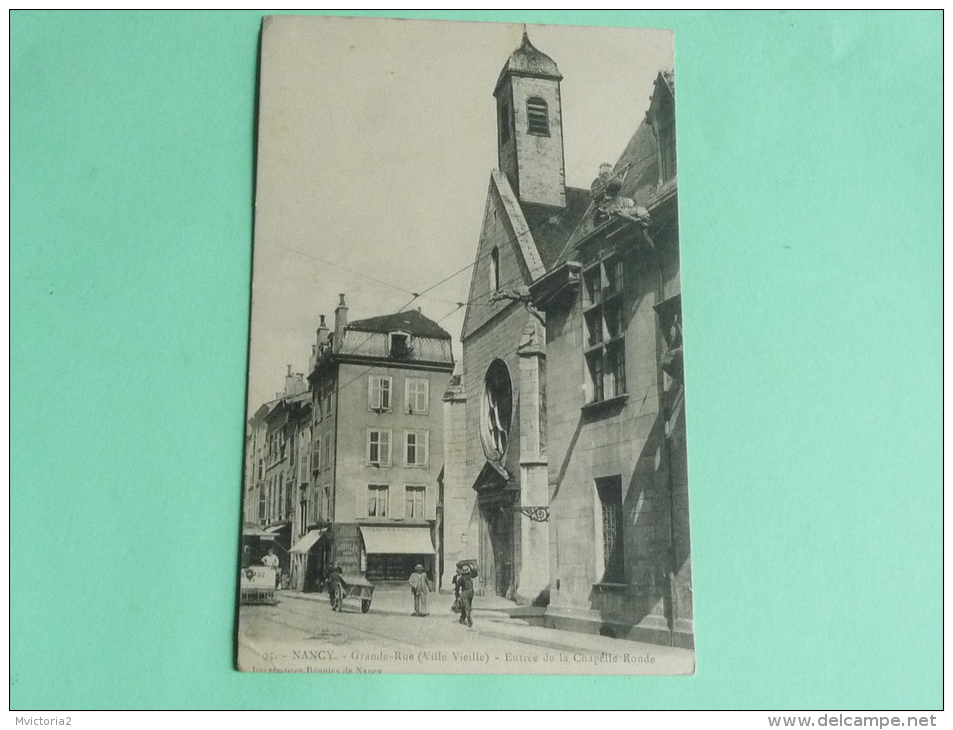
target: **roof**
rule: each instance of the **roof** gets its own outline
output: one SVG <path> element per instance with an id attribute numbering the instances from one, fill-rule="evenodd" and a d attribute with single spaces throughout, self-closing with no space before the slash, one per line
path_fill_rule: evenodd
<path id="1" fill-rule="evenodd" d="M 650 120 L 651 110 L 657 105 L 660 88 L 666 88 L 674 97 L 674 76 L 669 72 L 660 72 L 656 79 L 650 110 L 637 128 L 619 159 L 613 167 L 613 171 L 624 175 L 620 196 L 632 199 L 636 205 L 648 208 L 666 188 L 660 184 L 660 176 L 658 152 L 658 142 Z M 554 263 L 559 264 L 569 259 L 580 241 L 590 234 L 595 228 L 592 214 L 594 206 L 590 204 L 587 210 L 580 218 L 580 222 Z"/>
<path id="2" fill-rule="evenodd" d="M 379 316 L 351 322 L 347 326 L 347 330 L 357 330 L 367 332 L 387 333 L 397 331 L 406 332 L 414 336 L 451 340 L 451 335 L 434 321 L 426 317 L 419 310 L 408 310 L 392 314 Z"/>
<path id="3" fill-rule="evenodd" d="M 563 79 L 556 64 L 549 56 L 536 49 L 529 40 L 527 33 L 524 29 L 521 45 L 511 55 L 501 71 L 495 88 L 498 89 L 505 76 L 512 73 L 551 78 L 558 80 Z"/>
<path id="4" fill-rule="evenodd" d="M 549 206 L 530 203 L 520 203 L 523 213 L 545 268 L 549 270 L 558 258 L 570 236 L 576 228 L 586 212 L 590 202 L 589 190 L 567 187 L 565 191 L 566 207 L 562 209 L 555 209 Z"/>

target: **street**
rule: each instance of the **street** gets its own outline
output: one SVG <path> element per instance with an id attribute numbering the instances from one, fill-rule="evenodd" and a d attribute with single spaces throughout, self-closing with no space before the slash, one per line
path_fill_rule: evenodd
<path id="1" fill-rule="evenodd" d="M 427 617 L 413 617 L 410 590 L 376 590 L 369 613 L 363 614 L 357 601 L 345 601 L 345 611 L 333 613 L 325 595 L 277 591 L 278 604 L 241 606 L 238 641 L 238 665 L 243 671 L 321 673 L 475 673 L 572 674 L 577 673 L 656 674 L 661 666 L 673 661 L 684 668 L 678 673 L 690 673 L 694 658 L 687 651 L 528 626 L 498 610 L 483 609 L 477 596 L 473 628 L 458 624 L 458 615 L 450 612 L 451 596 L 431 593 Z"/>

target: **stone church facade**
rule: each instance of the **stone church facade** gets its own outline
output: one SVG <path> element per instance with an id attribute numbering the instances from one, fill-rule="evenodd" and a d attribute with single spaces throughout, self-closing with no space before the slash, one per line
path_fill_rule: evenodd
<path id="1" fill-rule="evenodd" d="M 605 164 L 588 191 L 565 186 L 559 70 L 553 60 L 535 48 L 526 36 L 503 67 L 496 88 L 500 170 L 492 171 L 464 326 L 461 379 L 445 395 L 444 567 L 447 582 L 458 559 L 478 560 L 482 591 L 540 608 L 530 614 L 543 625 L 687 647 L 693 646 L 690 544 L 689 538 L 674 123 L 674 77 L 659 73 L 650 107 L 616 165 Z"/>

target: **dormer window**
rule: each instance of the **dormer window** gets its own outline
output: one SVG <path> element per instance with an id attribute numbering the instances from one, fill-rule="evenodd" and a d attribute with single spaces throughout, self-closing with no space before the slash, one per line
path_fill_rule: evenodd
<path id="1" fill-rule="evenodd" d="M 549 125 L 548 105 L 542 98 L 536 97 L 531 97 L 527 102 L 527 130 L 529 134 L 540 136 L 550 136 Z"/>
<path id="2" fill-rule="evenodd" d="M 389 334 L 389 355 L 392 359 L 405 360 L 410 358 L 412 353 L 411 346 L 411 338 L 409 334 L 401 332 L 395 332 Z"/>

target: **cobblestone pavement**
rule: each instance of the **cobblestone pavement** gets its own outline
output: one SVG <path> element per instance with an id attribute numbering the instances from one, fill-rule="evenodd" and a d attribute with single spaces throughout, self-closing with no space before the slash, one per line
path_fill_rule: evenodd
<path id="1" fill-rule="evenodd" d="M 665 665 L 675 662 L 685 674 L 693 664 L 693 654 L 682 650 L 540 628 L 508 617 L 504 611 L 476 608 L 473 629 L 458 623 L 458 616 L 450 611 L 451 597 L 432 593 L 429 604 L 430 616 L 414 618 L 409 591 L 377 591 L 368 614 L 361 613 L 359 602 L 347 600 L 344 612 L 333 612 L 325 596 L 278 591 L 278 605 L 244 606 L 240 608 L 238 659 L 240 668 L 249 671 L 321 673 L 565 673 L 656 674 Z"/>

